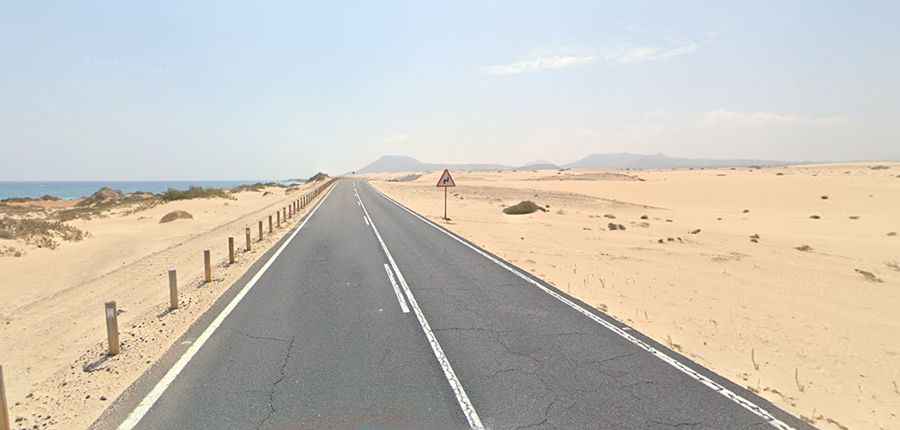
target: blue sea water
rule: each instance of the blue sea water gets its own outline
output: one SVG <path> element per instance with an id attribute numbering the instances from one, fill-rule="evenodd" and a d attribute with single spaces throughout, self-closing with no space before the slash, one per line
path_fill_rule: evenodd
<path id="1" fill-rule="evenodd" d="M 0 181 L 0 199 L 13 198 L 38 198 L 45 195 L 49 195 L 67 199 L 74 199 L 89 196 L 104 186 L 109 187 L 127 193 L 139 191 L 155 193 L 163 192 L 169 189 L 185 190 L 193 186 L 198 186 L 208 188 L 228 188 L 240 185 L 268 181 L 250 180 L 242 181 L 236 180 L 234 181 L 65 181 L 33 182 L 29 181 L 17 182 L 8 182 Z"/>

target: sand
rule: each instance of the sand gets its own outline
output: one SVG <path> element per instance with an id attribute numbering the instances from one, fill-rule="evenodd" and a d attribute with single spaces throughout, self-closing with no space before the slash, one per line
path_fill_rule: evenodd
<path id="1" fill-rule="evenodd" d="M 862 163 L 785 167 L 626 172 L 540 171 L 453 173 L 458 186 L 450 191 L 449 222 L 442 221 L 443 193 L 434 186 L 441 172 L 431 172 L 410 182 L 386 182 L 406 174 L 372 175 L 373 185 L 404 204 L 629 325 L 821 428 L 879 429 L 900 428 L 900 236 L 889 234 L 900 231 L 900 163 Z M 526 215 L 504 215 L 501 208 L 530 199 L 549 210 Z M 609 230 L 609 223 L 625 226 L 625 230 Z M 889 169 L 870 169 L 875 164 L 889 165 Z"/>
<path id="2" fill-rule="evenodd" d="M 69 221 L 91 235 L 80 242 L 62 242 L 56 250 L 40 249 L 18 241 L 0 240 L 0 247 L 11 246 L 26 251 L 22 257 L 0 256 L 0 350 L 14 428 L 48 428 L 71 429 L 87 428 L 114 399 L 156 361 L 186 329 L 268 249 L 289 230 L 286 224 L 269 236 L 267 218 L 293 200 L 316 184 L 309 184 L 289 194 L 282 188 L 265 188 L 268 193 L 247 191 L 236 194 L 236 200 L 198 199 L 172 202 L 130 214 L 125 210 L 117 210 L 102 218 Z M 117 300 L 122 354 L 106 358 L 104 302 Z M 178 270 L 181 309 L 168 313 L 168 268 Z M 211 249 L 214 281 L 207 286 L 202 283 L 204 249 Z M 187 211 L 194 217 L 160 224 L 162 216 L 177 209 Z M 227 266 L 227 237 L 235 237 L 238 258 L 234 266 Z M 252 234 L 252 252 L 244 252 L 244 228 L 250 226 Z M 264 220 L 264 241 L 258 242 L 258 220 Z M 301 217 L 296 215 L 289 223 L 294 225 Z M 52 203 L 57 209 L 67 204 Z"/>

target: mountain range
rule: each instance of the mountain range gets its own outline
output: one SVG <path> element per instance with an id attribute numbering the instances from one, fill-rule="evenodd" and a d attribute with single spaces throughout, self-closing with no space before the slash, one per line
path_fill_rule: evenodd
<path id="1" fill-rule="evenodd" d="M 447 169 L 460 170 L 542 170 L 568 168 L 577 169 L 655 169 L 705 167 L 731 167 L 763 165 L 770 166 L 775 165 L 798 164 L 793 162 L 745 159 L 702 159 L 670 157 L 663 154 L 651 154 L 612 153 L 614 154 L 592 154 L 574 162 L 562 165 L 558 165 L 544 161 L 540 161 L 520 166 L 514 166 L 498 164 L 475 164 L 425 163 L 409 156 L 389 155 L 383 156 L 371 163 L 360 169 L 355 173 L 420 172 Z"/>

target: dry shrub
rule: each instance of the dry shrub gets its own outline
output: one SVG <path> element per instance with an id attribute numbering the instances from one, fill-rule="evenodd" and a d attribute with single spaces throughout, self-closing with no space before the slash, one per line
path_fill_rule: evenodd
<path id="1" fill-rule="evenodd" d="M 187 190 L 181 191 L 183 190 L 170 189 L 163 193 L 159 196 L 162 201 L 167 202 L 182 200 L 196 199 L 201 198 L 205 199 L 212 198 L 221 198 L 235 200 L 235 198 L 229 195 L 225 190 L 217 188 L 207 188 L 192 186 Z"/>
<path id="2" fill-rule="evenodd" d="M 879 278 L 874 274 L 871 272 L 859 269 L 854 269 L 854 271 L 861 275 L 867 282 L 881 283 L 884 281 L 883 280 Z"/>
<path id="3" fill-rule="evenodd" d="M 503 213 L 511 215 L 531 214 L 539 210 L 546 212 L 546 209 L 542 208 L 533 202 L 531 201 L 523 201 L 517 204 L 503 209 Z"/>
<path id="4" fill-rule="evenodd" d="M 161 218 L 159 222 L 160 224 L 167 223 L 180 219 L 193 219 L 193 216 L 189 213 L 185 211 L 181 210 L 176 210 L 165 215 Z"/>
<path id="5" fill-rule="evenodd" d="M 806 244 L 793 248 L 799 251 L 806 252 L 810 252 L 814 249 L 808 245 L 804 245 Z"/>
<path id="6" fill-rule="evenodd" d="M 87 237 L 86 232 L 58 221 L 50 221 L 38 219 L 25 219 L 3 218 L 0 221 L 0 238 L 15 240 L 22 240 L 26 243 L 42 248 L 55 249 L 59 244 L 57 240 L 68 241 L 79 241 Z"/>

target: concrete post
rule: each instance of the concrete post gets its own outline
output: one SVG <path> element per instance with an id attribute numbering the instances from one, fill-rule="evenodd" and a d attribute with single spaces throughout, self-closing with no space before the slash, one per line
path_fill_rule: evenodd
<path id="1" fill-rule="evenodd" d="M 179 305 L 179 300 L 177 288 L 177 275 L 175 269 L 170 269 L 168 272 L 169 284 L 170 300 L 170 304 L 169 309 L 171 310 L 178 309 Z"/>
<path id="2" fill-rule="evenodd" d="M 210 250 L 204 250 L 203 256 L 204 260 L 204 275 L 205 273 L 204 279 L 206 283 L 210 283 L 212 280 L 211 257 Z"/>
<path id="3" fill-rule="evenodd" d="M 235 237 L 229 237 L 228 240 L 229 265 L 233 265 L 235 262 L 234 238 Z"/>
<path id="4" fill-rule="evenodd" d="M 108 342 L 108 355 L 113 356 L 119 354 L 120 350 L 118 326 L 117 321 L 117 316 L 116 301 L 105 303 L 105 312 L 107 332 Z"/>
<path id="5" fill-rule="evenodd" d="M 250 229 L 249 227 L 245 227 L 245 243 L 246 241 L 245 251 L 249 252 L 251 249 L 251 240 Z"/>

